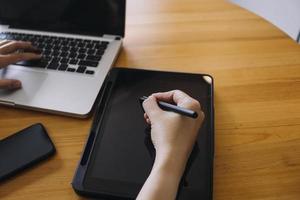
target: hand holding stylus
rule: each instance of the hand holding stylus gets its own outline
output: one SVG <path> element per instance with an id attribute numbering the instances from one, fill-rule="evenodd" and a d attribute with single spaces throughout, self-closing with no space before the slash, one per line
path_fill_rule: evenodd
<path id="1" fill-rule="evenodd" d="M 204 114 L 201 109 L 200 103 L 183 92 L 178 90 L 168 92 L 151 94 L 143 103 L 143 107 L 145 111 L 145 115 L 144 115 L 146 122 L 151 125 L 151 138 L 156 151 L 156 157 L 152 171 L 145 184 L 139 194 L 137 199 L 149 200 L 152 199 L 175 199 L 177 193 L 177 189 L 187 161 L 192 150 L 198 134 L 198 131 L 204 119 Z M 196 118 L 187 117 L 176 113 L 162 110 L 158 104 L 158 101 L 173 103 L 182 108 L 194 111 L 198 113 L 198 117 Z"/>
<path id="2" fill-rule="evenodd" d="M 161 101 L 157 101 L 158 104 L 160 108 L 166 111 L 169 111 L 173 112 L 189 117 L 193 118 L 197 118 L 198 117 L 198 113 L 192 110 L 186 108 L 180 107 L 176 105 L 169 103 Z M 140 102 L 146 101 L 145 100 L 149 97 L 144 96 L 139 98 Z"/>

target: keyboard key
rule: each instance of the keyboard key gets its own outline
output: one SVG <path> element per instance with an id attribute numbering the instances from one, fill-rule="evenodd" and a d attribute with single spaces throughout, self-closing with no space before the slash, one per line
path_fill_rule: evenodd
<path id="1" fill-rule="evenodd" d="M 97 40 L 93 40 L 92 43 L 95 44 L 101 44 L 101 41 Z"/>
<path id="2" fill-rule="evenodd" d="M 94 71 L 90 70 L 85 70 L 87 71 L 84 73 L 89 74 L 91 75 L 94 74 Z"/>
<path id="3" fill-rule="evenodd" d="M 50 45 L 53 43 L 53 39 L 51 38 L 47 38 L 43 41 L 47 44 Z"/>
<path id="4" fill-rule="evenodd" d="M 0 40 L 2 40 L 6 39 L 6 34 L 5 33 L 1 33 L 0 36 Z"/>
<path id="5" fill-rule="evenodd" d="M 96 44 L 95 47 L 96 49 L 105 48 L 107 47 L 107 45 L 100 43 L 102 44 Z"/>
<path id="6" fill-rule="evenodd" d="M 40 43 L 44 42 L 43 38 L 39 37 L 36 41 L 39 43 Z"/>
<path id="7" fill-rule="evenodd" d="M 46 68 L 48 64 L 48 62 L 47 62 L 42 61 L 38 63 L 39 64 L 35 66 L 41 68 Z"/>
<path id="8" fill-rule="evenodd" d="M 83 66 L 79 66 L 76 71 L 76 72 L 80 73 L 84 73 L 84 71 L 85 71 L 87 67 Z"/>
<path id="9" fill-rule="evenodd" d="M 75 47 L 77 44 L 77 42 L 73 41 L 72 41 L 68 44 L 72 47 Z"/>
<path id="10" fill-rule="evenodd" d="M 61 45 L 53 45 L 53 48 L 51 48 L 55 51 L 59 51 L 61 49 Z"/>
<path id="11" fill-rule="evenodd" d="M 48 65 L 47 69 L 50 69 L 55 70 L 59 67 L 59 63 L 55 62 L 52 62 Z"/>
<path id="12" fill-rule="evenodd" d="M 78 54 L 73 52 L 70 52 L 68 57 L 72 59 L 75 59 L 76 58 Z"/>
<path id="13" fill-rule="evenodd" d="M 44 43 L 39 43 L 38 45 L 34 45 L 39 49 L 41 49 L 46 45 Z"/>
<path id="14" fill-rule="evenodd" d="M 22 61 L 15 64 L 18 65 L 19 65 L 31 67 L 46 68 L 46 67 L 48 63 L 41 60 L 33 60 L 29 61 Z"/>
<path id="15" fill-rule="evenodd" d="M 16 41 L 22 40 L 22 36 L 16 35 L 14 36 L 14 40 L 18 40 Z"/>
<path id="16" fill-rule="evenodd" d="M 78 52 L 81 53 L 85 54 L 87 51 L 88 50 L 84 48 L 80 48 Z"/>
<path id="17" fill-rule="evenodd" d="M 71 59 L 69 62 L 69 64 L 76 65 L 78 63 L 78 59 Z"/>
<path id="18" fill-rule="evenodd" d="M 58 56 L 60 53 L 60 51 L 56 50 L 55 49 L 52 53 L 53 56 Z"/>
<path id="19" fill-rule="evenodd" d="M 62 63 L 63 63 L 67 64 L 69 61 L 69 59 L 67 58 L 63 58 L 59 61 Z"/>
<path id="20" fill-rule="evenodd" d="M 63 64 L 65 63 L 61 64 L 60 65 L 58 69 L 60 71 L 66 71 L 67 67 L 68 69 L 68 64 Z"/>
<path id="21" fill-rule="evenodd" d="M 58 45 L 62 42 L 59 40 L 54 40 L 53 43 L 53 45 Z"/>
<path id="22" fill-rule="evenodd" d="M 79 42 L 77 46 L 82 48 L 85 47 L 85 43 L 81 42 L 80 43 Z"/>
<path id="23" fill-rule="evenodd" d="M 98 62 L 87 60 L 80 60 L 78 64 L 81 65 L 93 67 L 97 67 L 98 66 Z"/>
<path id="24" fill-rule="evenodd" d="M 74 40 L 79 43 L 80 42 L 84 42 L 84 40 L 82 39 L 77 38 L 77 39 Z"/>
<path id="25" fill-rule="evenodd" d="M 73 53 L 77 53 L 79 49 L 78 47 L 73 47 L 68 50 Z"/>
<path id="26" fill-rule="evenodd" d="M 60 62 L 61 58 L 59 57 L 53 57 L 52 62 L 58 62 L 56 63 Z"/>
<path id="27" fill-rule="evenodd" d="M 100 61 L 102 56 L 97 56 L 89 55 L 85 58 L 88 60 L 96 61 Z"/>
<path id="28" fill-rule="evenodd" d="M 65 40 L 61 43 L 63 46 L 67 46 L 69 43 L 69 41 Z"/>
<path id="29" fill-rule="evenodd" d="M 50 56 L 43 56 L 42 59 L 42 61 L 49 63 L 52 59 L 52 57 Z"/>
<path id="30" fill-rule="evenodd" d="M 99 47 L 95 49 L 100 50 L 106 50 L 108 48 L 103 46 L 97 46 Z"/>
<path id="31" fill-rule="evenodd" d="M 104 54 L 105 50 L 97 50 L 95 54 L 96 55 L 100 56 Z"/>
<path id="32" fill-rule="evenodd" d="M 77 59 L 84 59 L 86 56 L 86 54 L 78 54 Z"/>
<path id="33" fill-rule="evenodd" d="M 75 72 L 77 70 L 74 68 L 68 68 L 67 71 L 70 72 Z"/>
<path id="34" fill-rule="evenodd" d="M 64 51 L 69 51 L 70 47 L 68 46 L 63 46 L 61 49 L 61 51 L 66 52 Z"/>
<path id="35" fill-rule="evenodd" d="M 92 55 L 97 51 L 94 49 L 89 49 L 87 52 L 88 55 Z"/>
<path id="36" fill-rule="evenodd" d="M 86 48 L 90 48 L 90 49 L 94 48 L 94 44 L 92 43 L 90 43 L 86 45 Z"/>
<path id="37" fill-rule="evenodd" d="M 47 50 L 47 49 L 42 53 L 45 55 L 49 55 L 53 52 L 51 50 Z"/>
<path id="38" fill-rule="evenodd" d="M 67 52 L 62 51 L 59 55 L 59 56 L 64 58 L 67 57 L 68 57 L 69 53 Z"/>
<path id="39" fill-rule="evenodd" d="M 44 46 L 44 49 L 51 50 L 53 47 L 53 45 L 49 44 L 48 44 Z"/>

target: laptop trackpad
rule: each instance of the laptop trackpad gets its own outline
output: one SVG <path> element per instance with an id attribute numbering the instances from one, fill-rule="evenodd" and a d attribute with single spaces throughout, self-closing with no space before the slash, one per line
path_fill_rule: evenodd
<path id="1" fill-rule="evenodd" d="M 35 71 L 21 67 L 19 67 L 11 66 L 11 67 L 0 70 L 0 75 L 1 79 L 16 79 L 21 81 L 22 83 L 22 87 L 21 89 L 13 90 L 0 90 L 0 99 L 17 103 L 27 103 L 34 99 L 47 77 L 47 74 L 42 72 Z"/>

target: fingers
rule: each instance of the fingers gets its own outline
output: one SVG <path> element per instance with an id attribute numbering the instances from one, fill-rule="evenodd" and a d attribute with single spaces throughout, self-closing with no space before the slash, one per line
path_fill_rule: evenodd
<path id="1" fill-rule="evenodd" d="M 145 120 L 149 118 L 145 112 L 144 114 L 144 118 Z"/>
<path id="2" fill-rule="evenodd" d="M 172 102 L 176 103 L 176 104 L 180 103 L 180 102 L 183 98 L 187 97 L 192 98 L 185 93 L 179 90 L 172 90 L 172 91 L 156 93 L 152 95 L 154 96 L 158 99 L 163 101 Z"/>
<path id="3" fill-rule="evenodd" d="M 174 91 L 170 91 L 166 92 L 161 92 L 152 94 L 154 97 L 161 101 L 167 102 L 170 103 L 174 103 L 173 96 Z"/>
<path id="4" fill-rule="evenodd" d="M 172 90 L 172 91 L 160 93 L 156 93 L 152 95 L 154 96 L 159 100 L 167 102 L 173 102 L 177 105 L 185 108 L 192 109 L 196 111 L 200 111 L 201 109 L 200 103 L 196 100 L 191 97 L 185 93 L 179 90 Z"/>
<path id="5" fill-rule="evenodd" d="M 0 54 L 6 54 L 13 53 L 19 50 L 25 50 L 34 51 L 38 50 L 34 47 L 32 45 L 30 42 L 16 41 L 10 41 L 6 43 L 1 45 L 0 43 Z"/>
<path id="6" fill-rule="evenodd" d="M 0 68 L 5 67 L 10 64 L 16 63 L 20 61 L 33 60 L 42 58 L 40 57 L 42 56 L 37 54 L 31 53 L 17 53 L 13 54 L 5 55 L 0 55 Z"/>
<path id="7" fill-rule="evenodd" d="M 198 116 L 198 120 L 203 121 L 204 117 L 204 114 L 202 110 L 201 111 L 201 106 L 199 102 L 180 90 L 172 90 L 174 91 L 155 93 L 153 94 L 149 97 L 143 102 L 143 106 L 145 111 L 144 118 L 148 124 L 151 124 L 151 120 L 155 119 L 157 116 L 155 115 L 162 114 L 160 113 L 164 111 L 158 106 L 157 101 L 163 101 L 167 102 L 174 103 L 179 106 L 185 108 L 190 109 L 197 112 L 199 117 Z"/>
<path id="8" fill-rule="evenodd" d="M 143 107 L 147 116 L 148 116 L 150 120 L 155 117 L 155 115 L 161 112 L 162 111 L 159 106 L 158 107 L 157 101 L 155 97 L 151 95 L 151 96 L 148 97 L 143 103 Z"/>
<path id="9" fill-rule="evenodd" d="M 2 79 L 4 80 L 0 80 L 0 89 L 16 89 L 21 88 L 22 85 L 20 81 L 19 80 L 9 79 Z"/>
<path id="10" fill-rule="evenodd" d="M 8 43 L 12 41 L 9 40 L 4 40 L 0 41 L 0 47 L 3 46 L 3 45 Z"/>
<path id="11" fill-rule="evenodd" d="M 144 112 L 144 117 L 145 121 L 149 124 L 151 124 L 151 122 L 147 114 L 145 113 Z"/>

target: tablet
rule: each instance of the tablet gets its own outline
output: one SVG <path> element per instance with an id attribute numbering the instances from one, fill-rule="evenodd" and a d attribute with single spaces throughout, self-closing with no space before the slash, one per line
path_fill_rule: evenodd
<path id="1" fill-rule="evenodd" d="M 113 68 L 110 73 L 101 91 L 96 112 L 90 134 L 72 183 L 73 187 L 77 193 L 88 196 L 99 197 L 134 199 L 137 195 L 150 172 L 154 161 L 155 151 L 150 138 L 150 130 L 143 117 L 143 111 L 139 103 L 139 97 L 144 96 L 148 96 L 155 92 L 162 92 L 176 89 L 180 89 L 199 101 L 205 114 L 205 119 L 199 134 L 197 142 L 191 155 L 179 188 L 178 199 L 200 199 L 204 200 L 212 199 L 213 160 L 214 150 L 213 83 L 212 77 L 208 75 L 154 71 L 117 68 Z"/>

